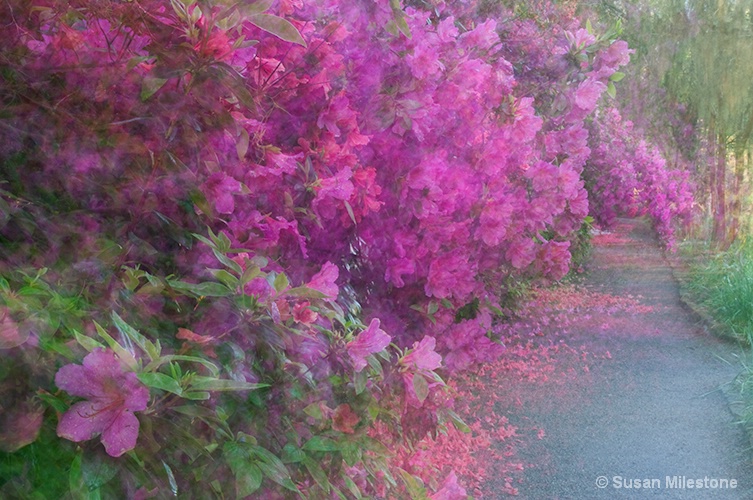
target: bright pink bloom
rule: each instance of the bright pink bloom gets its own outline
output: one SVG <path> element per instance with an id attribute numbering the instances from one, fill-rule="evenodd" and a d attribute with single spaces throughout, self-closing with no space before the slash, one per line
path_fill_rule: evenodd
<path id="1" fill-rule="evenodd" d="M 208 201 L 212 203 L 216 211 L 221 214 L 232 214 L 235 208 L 233 193 L 241 193 L 241 184 L 235 179 L 221 172 L 218 172 L 211 175 L 203 185 L 202 188 Z"/>
<path id="2" fill-rule="evenodd" d="M 454 471 L 451 471 L 450 473 L 443 482 L 440 489 L 435 493 L 429 497 L 432 500 L 465 500 L 468 496 L 466 490 L 458 484 L 458 480 Z"/>
<path id="3" fill-rule="evenodd" d="M 513 208 L 510 203 L 494 200 L 486 204 L 479 217 L 480 226 L 479 230 L 481 238 L 486 245 L 492 247 L 501 243 L 504 239 L 507 233 L 507 229 L 513 212 Z"/>
<path id="4" fill-rule="evenodd" d="M 146 409 L 149 398 L 149 390 L 138 381 L 135 372 L 124 372 L 121 362 L 111 350 L 95 349 L 83 359 L 83 365 L 70 364 L 60 368 L 55 377 L 56 386 L 74 396 L 78 396 L 88 399 L 72 405 L 68 411 L 62 415 L 57 428 L 58 436 L 77 442 L 88 440 L 99 434 L 108 454 L 117 457 L 134 448 L 138 437 L 139 423 L 133 412 Z"/>
<path id="5" fill-rule="evenodd" d="M 346 348 L 353 362 L 356 371 L 359 372 L 367 366 L 366 356 L 379 352 L 386 348 L 391 343 L 391 337 L 385 332 L 379 328 L 380 324 L 380 320 L 375 318 L 371 322 L 367 329 L 359 333 L 356 338 L 347 344 Z"/>
<path id="6" fill-rule="evenodd" d="M 430 263 L 428 279 L 424 289 L 427 296 L 433 296 L 439 298 L 453 297 L 463 298 L 472 292 L 474 285 L 475 271 L 472 267 L 463 256 L 450 254 L 449 253 L 436 258 Z"/>
<path id="7" fill-rule="evenodd" d="M 565 31 L 565 35 L 572 47 L 576 51 L 580 51 L 587 47 L 591 45 L 596 41 L 594 36 L 589 33 L 586 29 L 579 29 L 574 33 L 569 31 Z"/>
<path id="8" fill-rule="evenodd" d="M 580 84 L 575 94 L 575 105 L 579 108 L 590 113 L 590 112 L 594 110 L 601 94 L 606 90 L 606 86 L 604 83 L 588 78 Z"/>
<path id="9" fill-rule="evenodd" d="M 319 291 L 326 295 L 329 299 L 334 300 L 338 297 L 339 289 L 335 282 L 339 275 L 339 268 L 330 262 L 326 262 L 318 273 L 314 275 L 306 286 Z"/>
<path id="10" fill-rule="evenodd" d="M 429 371 L 434 370 L 440 367 L 442 359 L 441 355 L 435 352 L 436 342 L 434 337 L 425 336 L 420 342 L 415 342 L 410 353 L 401 358 L 400 363 L 417 371 Z"/>
<path id="11" fill-rule="evenodd" d="M 305 302 L 295 304 L 293 308 L 293 317 L 295 321 L 300 323 L 307 324 L 311 324 L 317 320 L 318 314 L 314 311 L 309 308 L 310 303 L 307 301 L 303 301 Z"/>

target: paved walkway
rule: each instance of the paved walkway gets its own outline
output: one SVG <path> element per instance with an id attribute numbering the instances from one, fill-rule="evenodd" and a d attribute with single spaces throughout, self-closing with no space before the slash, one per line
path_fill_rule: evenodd
<path id="1" fill-rule="evenodd" d="M 570 326 L 558 341 L 574 346 L 583 346 L 592 353 L 609 353 L 601 361 L 592 363 L 582 374 L 563 383 L 554 372 L 548 382 L 513 381 L 502 390 L 516 393 L 516 403 L 502 409 L 512 424 L 521 428 L 537 426 L 545 431 L 544 438 L 533 440 L 518 451 L 526 466 L 518 497 L 535 500 L 638 498 L 687 499 L 753 499 L 753 472 L 750 443 L 732 414 L 721 388 L 739 373 L 740 347 L 718 339 L 705 332 L 692 312 L 683 305 L 670 267 L 645 221 L 622 219 L 611 233 L 594 237 L 593 259 L 581 286 L 600 296 L 635 297 L 640 306 L 633 310 L 610 313 L 581 311 L 585 319 Z M 490 498 L 511 498 L 503 493 L 495 496 L 493 481 L 484 488 Z"/>

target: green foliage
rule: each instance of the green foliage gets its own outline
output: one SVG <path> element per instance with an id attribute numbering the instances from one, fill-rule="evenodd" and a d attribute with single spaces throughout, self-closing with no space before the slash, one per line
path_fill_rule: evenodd
<path id="1" fill-rule="evenodd" d="M 577 272 L 588 260 L 590 258 L 592 247 L 591 241 L 592 237 L 593 223 L 593 218 L 589 216 L 585 218 L 585 219 L 572 242 L 570 250 L 571 252 L 571 259 L 570 274 L 572 275 L 573 271 Z"/>
<path id="2" fill-rule="evenodd" d="M 699 306 L 701 310 L 717 323 L 722 333 L 731 335 L 738 339 L 748 343 L 753 342 L 753 243 L 745 240 L 735 244 L 728 250 L 715 255 L 710 255 L 701 248 L 695 248 L 696 255 L 703 256 L 692 267 L 684 284 L 690 300 Z"/>

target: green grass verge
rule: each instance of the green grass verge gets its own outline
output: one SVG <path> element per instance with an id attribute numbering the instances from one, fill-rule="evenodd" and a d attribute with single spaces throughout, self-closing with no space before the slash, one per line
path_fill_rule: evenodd
<path id="1" fill-rule="evenodd" d="M 687 271 L 682 274 L 681 281 L 683 298 L 702 316 L 708 321 L 715 332 L 723 336 L 730 336 L 749 345 L 753 345 L 753 242 L 737 243 L 724 252 L 715 252 L 706 245 L 699 243 L 683 245 L 681 249 L 683 260 L 688 263 Z"/>
<path id="2" fill-rule="evenodd" d="M 675 274 L 680 280 L 682 299 L 702 317 L 715 334 L 739 341 L 745 348 L 741 360 L 743 368 L 738 376 L 723 388 L 731 409 L 747 432 L 753 450 L 753 241 L 743 241 L 735 244 L 726 251 L 718 252 L 706 244 L 697 242 L 681 244 L 680 255 L 683 263 L 682 270 Z"/>

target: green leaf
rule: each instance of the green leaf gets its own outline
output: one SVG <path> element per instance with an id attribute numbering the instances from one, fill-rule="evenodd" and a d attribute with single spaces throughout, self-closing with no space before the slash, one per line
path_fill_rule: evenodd
<path id="1" fill-rule="evenodd" d="M 610 97 L 615 98 L 616 96 L 616 88 L 613 82 L 611 80 L 608 84 L 607 89 L 607 93 Z"/>
<path id="2" fill-rule="evenodd" d="M 165 85 L 168 80 L 167 79 L 150 76 L 146 76 L 143 80 L 141 89 L 140 96 L 141 101 L 146 101 Z"/>
<path id="3" fill-rule="evenodd" d="M 239 161 L 243 161 L 244 160 L 249 148 L 250 142 L 249 134 L 246 130 L 242 128 L 238 137 L 236 141 L 236 150 Z"/>
<path id="4" fill-rule="evenodd" d="M 357 221 L 352 207 L 348 201 L 344 199 L 344 204 L 347 212 L 350 218 L 354 225 L 357 225 Z"/>
<path id="5" fill-rule="evenodd" d="M 592 23 L 591 25 L 590 19 L 587 19 L 586 22 L 586 29 L 589 34 L 593 35 L 594 31 L 593 30 Z"/>
<path id="6" fill-rule="evenodd" d="M 406 21 L 405 20 L 404 14 L 400 5 L 400 0 L 390 0 L 390 5 L 393 12 L 393 16 L 395 25 L 400 32 L 408 38 L 411 38 L 411 33 Z"/>
<path id="7" fill-rule="evenodd" d="M 178 497 L 178 488 L 176 480 L 174 474 L 172 470 L 166 462 L 163 459 L 162 462 L 163 466 L 168 477 L 168 481 L 170 486 L 171 491 L 174 497 Z"/>
<path id="8" fill-rule="evenodd" d="M 625 73 L 619 72 L 614 72 L 610 77 L 610 81 L 614 82 L 618 82 L 620 81 L 626 76 Z"/>
<path id="9" fill-rule="evenodd" d="M 297 463 L 301 462 L 306 458 L 306 454 L 300 449 L 291 443 L 289 443 L 284 446 L 282 451 L 281 460 L 285 463 Z"/>
<path id="10" fill-rule="evenodd" d="M 95 321 L 94 324 L 98 334 L 103 338 L 110 347 L 125 364 L 132 370 L 136 371 L 138 367 L 138 363 L 132 354 L 128 351 L 109 335 L 104 328 Z"/>
<path id="11" fill-rule="evenodd" d="M 167 280 L 167 282 L 174 290 L 182 292 L 188 292 L 200 297 L 223 297 L 232 295 L 233 292 L 226 286 L 220 283 L 214 282 L 191 283 L 175 280 Z"/>
<path id="12" fill-rule="evenodd" d="M 183 361 L 199 363 L 208 368 L 212 376 L 217 377 L 219 376 L 219 370 L 217 366 L 206 360 L 195 356 L 179 355 L 165 355 L 153 361 L 146 366 L 143 371 L 148 372 L 156 371 L 162 364 L 174 361 Z"/>
<path id="13" fill-rule="evenodd" d="M 111 316 L 113 323 L 120 333 L 128 337 L 140 347 L 144 352 L 148 354 L 155 351 L 153 343 L 123 320 L 115 311 L 112 311 Z"/>
<path id="14" fill-rule="evenodd" d="M 306 456 L 303 461 L 303 464 L 310 474 L 314 479 L 319 486 L 328 494 L 332 488 L 327 475 L 320 465 L 310 457 Z"/>
<path id="15" fill-rule="evenodd" d="M 221 379 L 209 377 L 198 376 L 194 376 L 190 386 L 192 390 L 209 391 L 235 391 L 254 390 L 270 386 L 267 384 L 261 384 L 245 382 L 228 379 Z"/>
<path id="16" fill-rule="evenodd" d="M 307 46 L 300 33 L 295 26 L 288 21 L 277 16 L 266 14 L 258 14 L 248 18 L 248 21 L 259 28 L 272 34 L 286 41 L 298 44 L 305 47 Z"/>
<path id="17" fill-rule="evenodd" d="M 86 498 L 84 485 L 83 484 L 83 476 L 81 468 L 82 458 L 82 452 L 79 452 L 72 461 L 69 472 L 69 485 L 71 496 L 76 499 Z"/>
<path id="18" fill-rule="evenodd" d="M 173 378 L 164 374 L 157 372 L 151 373 L 142 373 L 136 374 L 139 380 L 148 387 L 163 390 L 180 396 L 183 392 L 180 383 Z"/>
<path id="19" fill-rule="evenodd" d="M 341 473 L 341 477 L 346 486 L 353 496 L 357 499 L 363 498 L 361 491 L 352 479 L 344 473 Z"/>
<path id="20" fill-rule="evenodd" d="M 284 273 L 279 273 L 275 277 L 273 285 L 275 290 L 278 294 L 282 292 L 289 287 L 289 280 Z"/>
<path id="21" fill-rule="evenodd" d="M 320 401 L 309 405 L 303 409 L 304 413 L 317 420 L 323 420 L 323 413 L 320 405 Z"/>
<path id="22" fill-rule="evenodd" d="M 237 287 L 239 283 L 239 279 L 228 272 L 224 270 L 220 269 L 211 269 L 210 271 L 214 277 L 227 286 L 227 287 L 232 289 Z"/>
<path id="23" fill-rule="evenodd" d="M 364 448 L 375 453 L 379 456 L 386 457 L 390 457 L 394 454 L 383 444 L 379 441 L 373 438 L 367 436 L 363 436 L 360 440 L 361 443 Z"/>
<path id="24" fill-rule="evenodd" d="M 355 373 L 353 383 L 354 381 L 354 386 L 356 394 L 359 395 L 365 390 L 368 379 L 368 377 L 365 370 Z"/>
<path id="25" fill-rule="evenodd" d="M 200 241 L 208 246 L 213 249 L 216 249 L 216 246 L 214 242 L 207 238 L 201 235 L 194 233 L 192 233 L 192 237 L 193 236 Z"/>
<path id="26" fill-rule="evenodd" d="M 82 456 L 81 467 L 82 480 L 88 491 L 93 491 L 97 490 L 115 477 L 119 469 L 115 460 L 100 453 L 87 453 Z"/>
<path id="27" fill-rule="evenodd" d="M 347 441 L 343 443 L 341 449 L 341 453 L 346 464 L 352 467 L 361 460 L 362 456 L 361 448 L 358 442 L 351 441 Z"/>
<path id="28" fill-rule="evenodd" d="M 328 296 L 320 291 L 310 288 L 303 286 L 300 287 L 292 288 L 286 291 L 286 295 L 296 297 L 306 298 L 313 299 L 321 299 L 328 298 Z"/>
<path id="29" fill-rule="evenodd" d="M 266 476 L 273 481 L 290 490 L 301 493 L 291 479 L 288 469 L 279 458 L 268 450 L 262 447 L 254 445 L 247 446 L 253 454 L 260 460 L 257 463 L 259 467 Z"/>
<path id="30" fill-rule="evenodd" d="M 79 344 L 85 349 L 90 352 L 98 348 L 105 348 L 104 344 L 101 343 L 89 337 L 82 334 L 76 330 L 73 330 L 74 337 Z"/>
<path id="31" fill-rule="evenodd" d="M 228 464 L 235 477 L 236 483 L 236 492 L 237 498 L 243 498 L 255 492 L 261 486 L 263 478 L 262 471 L 250 458 L 245 446 L 235 442 L 227 442 L 223 447 L 223 457 Z"/>
<path id="32" fill-rule="evenodd" d="M 260 14 L 267 11 L 271 7 L 275 0 L 257 0 L 257 1 L 248 5 L 241 7 L 243 14 L 247 16 L 254 16 Z"/>
<path id="33" fill-rule="evenodd" d="M 445 411 L 455 427 L 460 431 L 464 433 L 470 433 L 471 429 L 456 412 L 448 408 Z"/>
<path id="34" fill-rule="evenodd" d="M 422 402 L 428 397 L 429 391 L 429 387 L 428 383 L 424 377 L 417 373 L 413 375 L 413 388 L 419 401 Z"/>
<path id="35" fill-rule="evenodd" d="M 58 412 L 62 413 L 68 410 L 69 406 L 62 400 L 54 395 L 40 389 L 36 394 L 39 398 L 45 402 Z"/>
<path id="36" fill-rule="evenodd" d="M 427 498 L 427 494 L 426 489 L 421 479 L 415 476 L 400 468 L 398 470 L 410 496 L 410 498 Z"/>
<path id="37" fill-rule="evenodd" d="M 340 451 L 340 445 L 336 442 L 330 438 L 321 436 L 314 436 L 303 445 L 302 449 L 308 451 L 314 451 L 329 452 Z"/>
<path id="38" fill-rule="evenodd" d="M 183 398 L 191 400 L 198 400 L 203 401 L 208 400 L 211 396 L 209 392 L 185 391 L 182 395 Z"/>
<path id="39" fill-rule="evenodd" d="M 184 406 L 171 407 L 170 409 L 177 412 L 191 417 L 211 420 L 216 418 L 216 413 L 212 410 L 208 408 L 201 406 L 192 404 L 182 405 Z"/>
<path id="40" fill-rule="evenodd" d="M 261 469 L 254 463 L 249 462 L 241 464 L 234 472 L 235 474 L 237 498 L 243 498 L 255 492 L 261 486 L 263 479 L 263 475 Z"/>
<path id="41" fill-rule="evenodd" d="M 228 257 L 222 253 L 215 249 L 212 250 L 215 256 L 222 264 L 231 269 L 239 276 L 242 276 L 243 270 L 239 264 Z"/>

